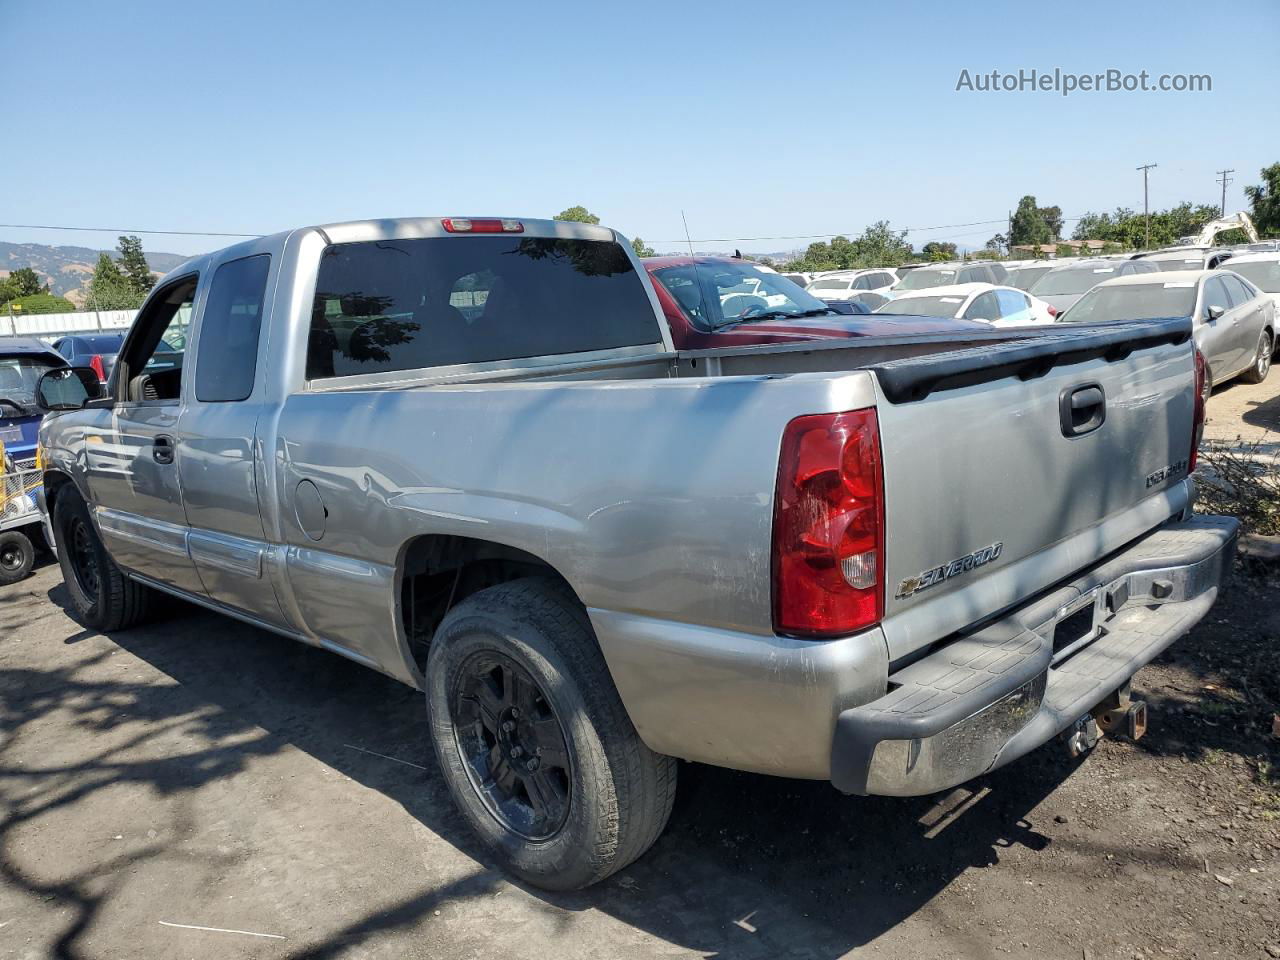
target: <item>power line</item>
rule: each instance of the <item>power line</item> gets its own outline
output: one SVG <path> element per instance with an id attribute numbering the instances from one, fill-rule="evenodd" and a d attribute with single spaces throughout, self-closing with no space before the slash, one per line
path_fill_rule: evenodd
<path id="1" fill-rule="evenodd" d="M 113 228 L 17 224 L 0 224 L 0 228 L 19 229 L 33 229 L 63 231 L 98 232 L 108 233 L 213 237 L 252 238 L 264 236 L 263 234 L 169 230 L 147 230 L 128 228 Z"/>
<path id="2" fill-rule="evenodd" d="M 690 242 L 699 244 L 704 243 L 751 242 L 764 241 L 816 239 L 850 234 L 858 231 L 840 230 L 830 232 L 802 235 L 788 235 L 745 237 L 703 238 Z M 975 226 L 985 226 L 1007 223 L 1007 218 L 1002 217 L 997 219 L 953 224 L 902 228 L 896 232 L 921 232 Z M 685 243 L 690 241 L 684 237 L 676 239 L 658 239 L 646 242 L 657 243 Z M 1063 217 L 1063 222 L 1079 220 L 1083 217 Z"/>
<path id="3" fill-rule="evenodd" d="M 242 238 L 255 238 L 265 235 L 257 233 L 239 233 L 211 231 L 159 230 L 56 225 L 10 224 L 0 223 L 0 229 L 33 229 L 59 231 L 92 232 L 124 234 Z M 856 233 L 850 230 L 838 230 L 814 234 L 708 238 L 701 238 L 695 241 L 688 236 L 678 238 L 658 239 L 649 242 L 656 243 L 729 243 L 816 239 Z M 901 228 L 901 233 L 924 232 L 1001 224 L 1007 224 L 1007 217 L 994 219 L 961 223 Z M 1082 217 L 1064 217 L 1063 222 L 1078 220 Z M 976 235 L 977 231 L 962 236 Z"/>

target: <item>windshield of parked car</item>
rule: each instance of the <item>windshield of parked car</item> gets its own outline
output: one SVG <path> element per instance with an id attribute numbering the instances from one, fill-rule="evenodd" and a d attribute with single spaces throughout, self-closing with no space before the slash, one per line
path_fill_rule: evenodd
<path id="1" fill-rule="evenodd" d="M 849 289 L 852 282 L 852 278 L 846 277 L 841 278 L 830 278 L 817 280 L 808 286 L 807 289 L 813 292 L 830 291 L 845 291 Z"/>
<path id="2" fill-rule="evenodd" d="M 1052 269 L 1030 287 L 1029 292 L 1036 296 L 1081 294 L 1097 284 L 1120 275 L 1117 266 L 1074 266 L 1065 268 Z"/>
<path id="3" fill-rule="evenodd" d="M 653 272 L 698 329 L 709 331 L 727 323 L 747 321 L 757 318 L 764 320 L 825 314 L 830 310 L 823 302 L 780 274 L 761 272 L 748 263 L 730 262 L 704 262 L 659 268 Z"/>
<path id="4" fill-rule="evenodd" d="M 33 356 L 0 356 L 0 400 L 10 402 L 0 402 L 0 420 L 33 412 L 35 407 L 35 386 L 41 375 L 47 371 L 61 365 L 39 355 Z"/>
<path id="5" fill-rule="evenodd" d="M 1149 262 L 1154 263 L 1159 271 L 1197 270 L 1204 268 L 1204 259 L 1198 256 L 1193 257 L 1183 257 L 1159 259 L 1147 258 Z"/>
<path id="6" fill-rule="evenodd" d="M 901 298 L 889 301 L 873 311 L 878 314 L 892 314 L 954 318 L 963 306 L 966 298 L 962 296 L 947 296 L 925 296 Z"/>
<path id="7" fill-rule="evenodd" d="M 1280 260 L 1270 260 L 1242 263 L 1232 260 L 1226 268 L 1244 277 L 1261 290 L 1270 293 L 1280 293 Z"/>
<path id="8" fill-rule="evenodd" d="M 950 285 L 956 283 L 957 271 L 952 269 L 940 270 L 917 269 L 911 271 L 893 287 L 894 291 L 913 290 L 920 290 L 940 286 Z"/>
<path id="9" fill-rule="evenodd" d="M 1194 281 L 1163 283 L 1124 284 L 1097 288 L 1090 291 L 1058 318 L 1058 322 L 1086 323 L 1190 316 L 1194 310 L 1196 291 Z"/>
<path id="10" fill-rule="evenodd" d="M 1052 268 L 1048 266 L 1009 269 L 1007 283 L 1024 291 L 1029 291 L 1031 286 L 1035 283 Z"/>

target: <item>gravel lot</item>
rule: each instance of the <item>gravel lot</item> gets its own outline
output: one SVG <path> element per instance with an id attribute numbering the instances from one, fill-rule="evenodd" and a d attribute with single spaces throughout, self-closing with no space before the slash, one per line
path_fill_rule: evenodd
<path id="1" fill-rule="evenodd" d="M 825 784 L 798 783 L 684 764 L 678 804 L 668 831 L 647 858 L 584 894 L 550 896 L 519 887 L 489 866 L 452 809 L 430 753 L 419 694 L 336 657 L 179 604 L 159 623 L 109 637 L 84 631 L 69 617 L 57 567 L 46 563 L 31 579 L 0 592 L 0 957 L 362 958 L 561 957 L 905 958 L 1022 956 L 1039 958 L 1280 957 L 1280 743 L 1271 734 L 1272 715 L 1280 708 L 1280 582 L 1275 569 L 1244 570 L 1207 621 L 1137 679 L 1151 706 L 1152 733 L 1138 744 L 1107 741 L 1081 762 L 1050 746 L 965 790 L 919 800 L 847 799 Z M 1247 430 L 1268 444 L 1280 439 L 1280 379 L 1258 387 L 1226 386 L 1210 400 L 1210 435 L 1226 439 Z"/>

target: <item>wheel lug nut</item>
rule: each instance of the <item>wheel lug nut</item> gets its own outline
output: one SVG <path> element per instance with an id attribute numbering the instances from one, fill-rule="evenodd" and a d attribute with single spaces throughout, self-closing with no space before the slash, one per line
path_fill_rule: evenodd
<path id="1" fill-rule="evenodd" d="M 512 707 L 510 711 L 511 718 L 519 718 L 519 708 Z"/>
<path id="2" fill-rule="evenodd" d="M 538 763 L 536 759 L 530 759 L 526 764 L 526 769 L 531 772 L 537 769 Z"/>
<path id="3" fill-rule="evenodd" d="M 518 745 L 514 745 L 511 749 L 512 756 L 518 758 L 522 756 L 524 752 L 522 748 Z"/>
<path id="4" fill-rule="evenodd" d="M 515 728 L 515 724 L 511 721 L 506 721 L 502 723 L 502 730 L 508 733 L 512 732 Z"/>

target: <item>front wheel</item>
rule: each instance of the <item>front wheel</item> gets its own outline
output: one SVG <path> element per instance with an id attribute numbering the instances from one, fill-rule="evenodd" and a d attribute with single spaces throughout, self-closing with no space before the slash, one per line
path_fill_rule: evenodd
<path id="1" fill-rule="evenodd" d="M 34 545 L 26 534 L 18 530 L 0 531 L 0 585 L 6 585 L 18 582 L 24 578 L 31 572 L 34 562 Z"/>
<path id="2" fill-rule="evenodd" d="M 1270 371 L 1274 346 L 1273 336 L 1270 332 L 1264 330 L 1260 336 L 1253 363 L 1240 377 L 1247 382 L 1256 384 L 1263 382 L 1267 377 Z"/>
<path id="3" fill-rule="evenodd" d="M 473 594 L 448 613 L 433 638 L 427 665 L 428 714 L 435 752 L 452 797 L 477 834 L 505 869 L 534 885 L 553 890 L 577 889 L 595 883 L 636 859 L 652 845 L 666 824 L 675 795 L 676 761 L 650 751 L 640 739 L 622 705 L 583 609 L 565 588 L 549 580 L 530 578 L 498 585 Z"/>
<path id="4" fill-rule="evenodd" d="M 128 579 L 110 558 L 94 527 L 85 501 L 73 489 L 65 489 L 57 496 L 53 516 L 57 554 L 65 584 L 78 620 L 84 625 L 104 632 L 125 628 L 143 620 L 149 611 L 153 593 L 148 587 Z"/>

